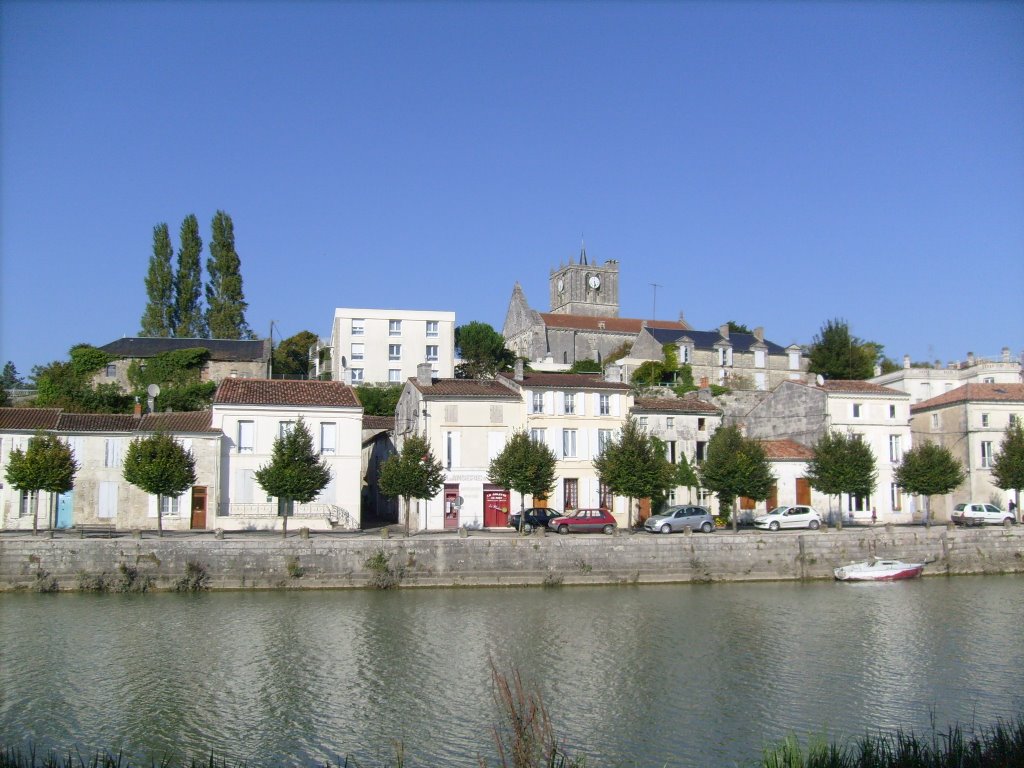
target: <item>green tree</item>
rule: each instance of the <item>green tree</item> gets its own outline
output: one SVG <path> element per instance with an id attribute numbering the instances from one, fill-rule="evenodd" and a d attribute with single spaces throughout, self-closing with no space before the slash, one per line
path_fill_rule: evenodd
<path id="1" fill-rule="evenodd" d="M 24 386 L 24 382 L 19 375 L 15 365 L 12 361 L 7 361 L 3 368 L 2 374 L 0 374 L 0 388 L 5 389 L 14 389 Z"/>
<path id="2" fill-rule="evenodd" d="M 675 486 L 691 489 L 699 486 L 700 482 L 699 478 L 695 470 L 690 464 L 685 455 L 680 454 L 675 468 L 675 473 L 673 481 Z"/>
<path id="3" fill-rule="evenodd" d="M 811 487 L 830 496 L 838 496 L 844 493 L 854 496 L 868 497 L 873 493 L 877 480 L 875 457 L 869 445 L 857 436 L 846 433 L 828 431 L 813 446 L 814 453 L 808 464 L 806 476 Z M 842 529 L 842 511 L 840 507 L 837 519 L 837 528 Z"/>
<path id="4" fill-rule="evenodd" d="M 202 282 L 200 257 L 201 258 L 202 245 L 197 218 L 193 213 L 186 217 L 181 226 L 177 270 L 174 281 L 174 336 L 180 338 L 203 338 L 207 336 L 201 304 Z"/>
<path id="5" fill-rule="evenodd" d="M 362 384 L 355 387 L 357 395 L 364 408 L 364 414 L 369 415 L 393 417 L 403 389 L 402 385 L 382 384 Z"/>
<path id="6" fill-rule="evenodd" d="M 209 249 L 211 254 L 207 261 L 208 282 L 206 286 L 206 305 L 205 323 L 211 338 L 236 339 L 250 339 L 253 335 L 245 319 L 245 312 L 248 306 L 244 299 L 240 260 L 235 248 L 232 217 L 218 209 L 212 221 L 212 236 Z"/>
<path id="7" fill-rule="evenodd" d="M 744 324 L 738 323 L 730 319 L 727 324 L 730 333 L 736 333 L 753 334 L 750 328 Z"/>
<path id="8" fill-rule="evenodd" d="M 656 386 L 664 382 L 666 378 L 666 366 L 662 361 L 648 360 L 636 368 L 631 376 L 631 384 L 640 388 Z"/>
<path id="9" fill-rule="evenodd" d="M 79 466 L 69 445 L 56 436 L 38 433 L 29 440 L 26 450 L 14 449 L 9 456 L 6 478 L 11 485 L 19 490 L 33 494 L 33 534 L 37 533 L 38 525 L 37 507 L 39 490 L 51 493 L 47 524 L 48 529 L 52 529 L 57 495 L 72 490 L 74 483 L 74 478 Z"/>
<path id="10" fill-rule="evenodd" d="M 283 519 L 283 537 L 287 536 L 287 521 L 293 502 L 306 503 L 313 501 L 331 480 L 330 469 L 324 460 L 320 459 L 314 449 L 312 435 L 301 416 L 285 434 L 275 439 L 270 462 L 259 468 L 255 474 L 256 481 L 269 495 L 277 498 Z"/>
<path id="11" fill-rule="evenodd" d="M 616 495 L 628 497 L 627 527 L 631 529 L 633 525 L 633 503 L 635 499 L 663 497 L 673 485 L 676 469 L 666 458 L 664 444 L 641 427 L 634 418 L 629 417 L 618 434 L 609 441 L 593 463 L 601 481 Z"/>
<path id="12" fill-rule="evenodd" d="M 129 445 L 123 458 L 123 475 L 126 481 L 144 491 L 157 496 L 158 535 L 162 537 L 162 509 L 164 496 L 178 498 L 196 482 L 195 461 L 193 454 L 167 433 L 158 432 L 152 435 L 135 439 Z"/>
<path id="13" fill-rule="evenodd" d="M 307 377 L 309 373 L 309 349 L 318 343 L 319 337 L 311 331 L 303 330 L 287 338 L 283 339 L 273 353 L 273 374 L 280 374 Z"/>
<path id="14" fill-rule="evenodd" d="M 865 342 L 851 334 L 848 323 L 841 319 L 833 319 L 826 322 L 814 339 L 809 352 L 809 370 L 828 379 L 866 379 L 874 376 L 874 364 L 882 357 L 882 346 L 874 342 Z"/>
<path id="15" fill-rule="evenodd" d="M 966 478 L 966 474 L 960 462 L 955 458 L 947 447 L 931 442 L 925 442 L 906 451 L 894 474 L 896 484 L 911 494 L 925 496 L 925 523 L 930 525 L 930 497 L 934 495 L 947 494 L 963 483 Z"/>
<path id="16" fill-rule="evenodd" d="M 410 528 L 411 499 L 428 499 L 434 497 L 444 484 L 444 470 L 442 464 L 434 456 L 429 443 L 424 437 L 414 434 L 406 438 L 399 453 L 391 456 L 380 467 L 379 487 L 384 495 L 392 498 L 399 497 L 405 500 L 405 525 L 407 534 Z"/>
<path id="17" fill-rule="evenodd" d="M 170 337 L 174 335 L 175 312 L 174 307 L 174 282 L 172 268 L 173 247 L 171 243 L 167 223 L 161 223 L 154 227 L 152 252 L 145 281 L 147 304 L 140 322 L 140 336 L 149 337 Z"/>
<path id="18" fill-rule="evenodd" d="M 161 388 L 155 403 L 155 410 L 191 411 L 208 409 L 216 390 L 216 382 L 202 380 L 202 370 L 210 356 L 210 351 L 203 347 L 173 350 L 153 355 L 143 363 L 135 360 L 128 366 L 127 377 L 132 386 L 132 395 L 144 403 L 148 396 L 148 385 L 155 384 Z"/>
<path id="19" fill-rule="evenodd" d="M 1002 439 L 999 452 L 994 461 L 992 468 L 992 477 L 997 487 L 1004 490 L 1014 490 L 1018 519 L 1021 519 L 1020 498 L 1021 490 L 1024 486 L 1024 429 L 1019 418 L 1009 425 Z"/>
<path id="20" fill-rule="evenodd" d="M 70 361 L 56 361 L 44 366 L 34 366 L 32 375 L 37 391 L 34 406 L 60 408 L 68 411 L 82 413 L 118 413 L 130 411 L 133 403 L 132 397 L 123 392 L 116 383 L 92 384 L 93 376 L 111 361 L 110 356 L 91 345 L 77 344 L 69 350 Z"/>
<path id="21" fill-rule="evenodd" d="M 706 458 L 698 470 L 702 486 L 718 494 L 721 513 L 731 518 L 733 530 L 737 530 L 738 522 L 732 506 L 741 495 L 759 502 L 767 499 L 775 482 L 770 465 L 760 443 L 743 437 L 736 426 L 725 426 L 717 429 L 708 442 Z"/>
<path id="22" fill-rule="evenodd" d="M 603 369 L 600 363 L 595 360 L 589 359 L 582 359 L 574 362 L 569 368 L 568 373 L 601 373 Z"/>
<path id="23" fill-rule="evenodd" d="M 503 336 L 487 323 L 474 321 L 455 329 L 455 343 L 463 362 L 456 367 L 456 378 L 483 378 L 492 376 L 500 371 L 511 370 L 516 356 L 506 348 Z"/>
<path id="24" fill-rule="evenodd" d="M 535 499 L 546 498 L 555 487 L 555 467 L 557 459 L 553 451 L 545 444 L 533 440 L 525 429 L 515 431 L 501 452 L 489 464 L 488 478 L 491 483 L 521 494 L 521 513 L 525 506 L 525 495 L 530 493 Z M 520 514 L 520 525 L 525 525 L 525 515 Z"/>

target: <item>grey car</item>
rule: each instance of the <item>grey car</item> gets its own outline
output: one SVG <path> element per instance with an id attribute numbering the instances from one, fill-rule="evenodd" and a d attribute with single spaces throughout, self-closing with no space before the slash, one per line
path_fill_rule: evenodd
<path id="1" fill-rule="evenodd" d="M 709 533 L 714 530 L 715 524 L 713 517 L 707 508 L 696 505 L 678 505 L 667 508 L 663 513 L 648 518 L 644 524 L 645 531 L 665 533 L 684 531 L 687 527 L 693 531 L 699 530 L 705 533 Z"/>

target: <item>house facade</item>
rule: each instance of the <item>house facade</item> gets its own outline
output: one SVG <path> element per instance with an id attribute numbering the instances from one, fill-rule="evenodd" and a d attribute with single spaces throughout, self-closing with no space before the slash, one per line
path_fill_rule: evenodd
<path id="1" fill-rule="evenodd" d="M 241 340 L 186 338 L 124 337 L 98 348 L 114 359 L 93 377 L 94 384 L 117 383 L 125 392 L 134 389 L 128 377 L 128 369 L 134 361 L 144 365 L 149 358 L 168 352 L 200 348 L 208 350 L 209 356 L 201 371 L 201 380 L 217 382 L 230 377 L 260 378 L 271 376 L 271 339 L 257 340 Z"/>
<path id="2" fill-rule="evenodd" d="M 433 376 L 440 378 L 454 377 L 455 355 L 455 313 L 448 311 L 422 311 L 386 309 L 337 308 L 335 312 L 329 345 L 330 355 L 316 357 L 314 372 L 317 378 L 326 378 L 354 385 L 363 383 L 402 384 L 416 374 L 418 365 L 425 362 L 430 364 Z"/>
<path id="3" fill-rule="evenodd" d="M 312 436 L 314 448 L 330 468 L 331 480 L 314 502 L 294 505 L 294 525 L 317 530 L 359 529 L 362 480 L 362 407 L 352 388 L 340 382 L 305 380 L 226 379 L 219 386 L 213 402 L 211 416 L 213 428 L 223 435 L 219 466 L 223 469 L 219 475 L 220 503 L 216 508 L 216 527 L 228 530 L 279 530 L 281 526 L 277 500 L 268 496 L 255 480 L 255 471 L 271 462 L 274 440 L 288 432 L 300 418 Z"/>
<path id="4" fill-rule="evenodd" d="M 965 360 L 950 363 L 944 367 L 938 364 L 934 367 L 913 367 L 909 355 L 904 355 L 902 368 L 890 373 L 877 375 L 869 381 L 877 384 L 906 392 L 912 396 L 912 403 L 920 403 L 940 396 L 966 384 L 1019 384 L 1024 382 L 1024 371 L 1021 354 L 1014 360 L 1009 347 L 1003 347 L 1000 354 L 994 357 L 983 357 L 968 353 Z"/>
<path id="5" fill-rule="evenodd" d="M 994 483 L 991 469 L 1007 428 L 1013 422 L 1024 423 L 1024 383 L 968 383 L 937 396 L 911 406 L 911 428 L 915 441 L 931 441 L 947 447 L 968 473 L 965 482 L 950 494 L 930 499 L 933 519 L 948 519 L 954 505 L 961 502 L 993 503 L 1006 510 L 1015 492 L 999 489 Z"/>

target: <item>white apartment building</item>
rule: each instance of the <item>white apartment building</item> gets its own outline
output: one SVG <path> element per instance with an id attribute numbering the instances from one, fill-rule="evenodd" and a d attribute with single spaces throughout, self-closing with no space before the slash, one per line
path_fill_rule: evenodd
<path id="1" fill-rule="evenodd" d="M 433 377 L 453 378 L 455 362 L 455 313 L 446 311 L 423 311 L 387 309 L 336 308 L 330 342 L 330 359 L 316 360 L 316 376 L 355 385 L 365 383 L 402 384 L 416 375 L 418 365 L 425 362 L 430 364 Z"/>
<path id="2" fill-rule="evenodd" d="M 902 368 L 893 372 L 876 376 L 869 380 L 877 384 L 906 392 L 912 396 L 912 403 L 918 403 L 932 399 L 967 384 L 1020 384 L 1024 379 L 1024 371 L 1020 357 L 1013 359 L 1009 347 L 1003 347 L 999 356 L 990 358 L 968 353 L 965 361 L 953 362 L 944 367 L 937 363 L 935 368 L 912 367 L 910 356 L 904 355 Z"/>

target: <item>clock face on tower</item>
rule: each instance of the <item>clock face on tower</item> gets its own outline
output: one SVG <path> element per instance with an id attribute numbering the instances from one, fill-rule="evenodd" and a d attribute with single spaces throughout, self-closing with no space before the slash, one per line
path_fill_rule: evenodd
<path id="1" fill-rule="evenodd" d="M 597 290 L 600 286 L 600 278 L 596 275 L 591 275 L 588 281 L 590 288 Z"/>

